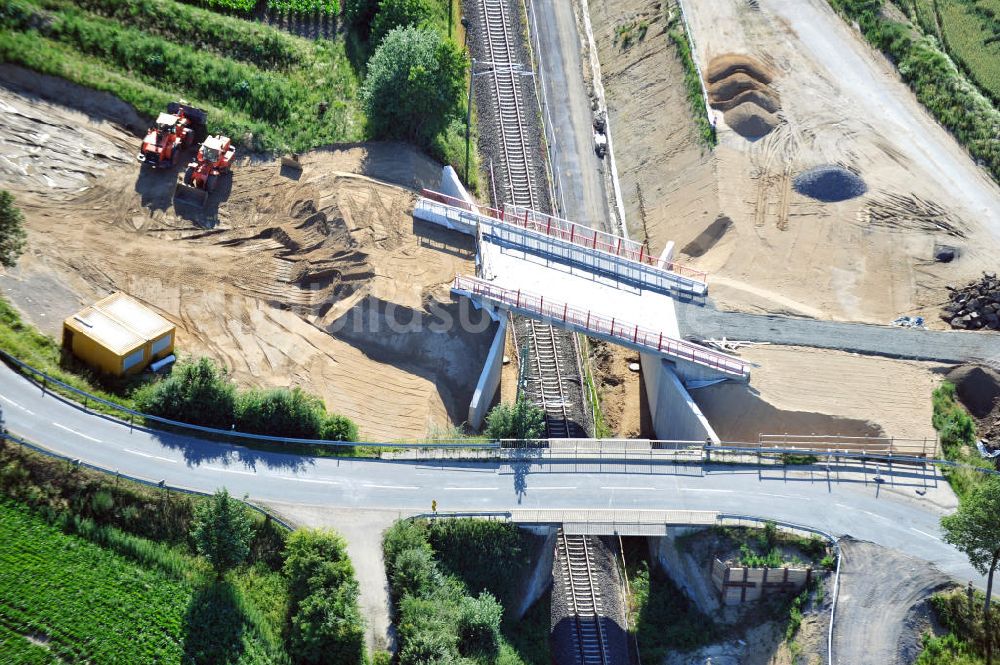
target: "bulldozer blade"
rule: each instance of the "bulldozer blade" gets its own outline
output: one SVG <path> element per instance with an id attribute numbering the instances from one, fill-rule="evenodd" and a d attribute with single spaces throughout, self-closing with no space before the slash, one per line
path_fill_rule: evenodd
<path id="1" fill-rule="evenodd" d="M 174 201 L 175 205 L 181 203 L 187 205 L 195 206 L 200 208 L 205 206 L 210 194 L 206 190 L 196 187 L 187 185 L 183 181 L 178 180 L 174 194 Z"/>
<path id="2" fill-rule="evenodd" d="M 294 153 L 281 156 L 281 166 L 293 169 L 298 171 L 302 171 L 302 166 L 299 160 L 299 155 Z"/>

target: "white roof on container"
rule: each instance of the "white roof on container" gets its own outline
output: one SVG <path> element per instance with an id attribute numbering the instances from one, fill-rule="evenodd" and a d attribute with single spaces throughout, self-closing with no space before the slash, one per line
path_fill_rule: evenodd
<path id="1" fill-rule="evenodd" d="M 135 348 L 144 344 L 145 340 L 136 333 L 110 316 L 92 307 L 88 307 L 77 314 L 67 319 L 66 323 L 76 330 L 86 335 L 102 346 L 119 355 L 123 355 Z"/>
<path id="2" fill-rule="evenodd" d="M 156 123 L 158 125 L 175 125 L 178 120 L 178 116 L 173 114 L 164 113 L 160 113 L 157 118 Z"/>
<path id="3" fill-rule="evenodd" d="M 174 329 L 174 325 L 152 310 L 124 293 L 119 292 L 111 295 L 96 303 L 94 307 L 117 320 L 147 340 L 154 340 Z"/>

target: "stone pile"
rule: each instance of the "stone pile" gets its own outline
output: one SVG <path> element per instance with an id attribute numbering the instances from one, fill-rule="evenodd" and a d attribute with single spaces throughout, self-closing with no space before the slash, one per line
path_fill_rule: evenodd
<path id="1" fill-rule="evenodd" d="M 950 302 L 944 306 L 941 318 L 956 329 L 975 330 L 981 329 L 1000 330 L 1000 281 L 995 273 L 984 273 L 982 278 L 962 288 L 948 287 L 950 294 Z"/>

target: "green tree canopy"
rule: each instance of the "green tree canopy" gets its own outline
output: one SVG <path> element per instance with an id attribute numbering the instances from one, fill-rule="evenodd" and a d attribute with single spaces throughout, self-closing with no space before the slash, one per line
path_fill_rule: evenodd
<path id="1" fill-rule="evenodd" d="M 985 626 L 989 624 L 994 574 L 1000 562 L 1000 477 L 991 476 L 972 491 L 959 506 L 956 512 L 941 519 L 945 540 L 964 553 L 976 570 L 988 577 L 984 609 Z M 991 661 L 993 638 L 987 632 L 987 663 Z"/>
<path id="2" fill-rule="evenodd" d="M 434 141 L 461 112 L 466 58 L 451 41 L 444 39 L 435 31 L 410 26 L 392 29 L 386 36 L 368 62 L 368 72 L 361 91 L 368 124 L 368 132 L 373 138 L 402 139 L 425 148 L 433 147 Z"/>
<path id="3" fill-rule="evenodd" d="M 379 44 L 390 31 L 398 27 L 421 26 L 431 19 L 431 9 L 426 0 L 380 0 L 378 9 L 371 24 L 370 42 L 374 45 Z"/>
<path id="4" fill-rule="evenodd" d="M 288 580 L 290 600 L 289 640 L 290 650 L 297 663 L 342 663 L 346 665 L 356 665 L 363 660 L 363 635 L 364 623 L 357 606 L 358 586 L 343 538 L 331 531 L 301 529 L 292 533 L 287 540 L 283 570 Z"/>
<path id="5" fill-rule="evenodd" d="M 223 489 L 218 491 L 209 499 L 196 507 L 191 534 L 199 553 L 207 559 L 221 579 L 227 571 L 241 564 L 249 555 L 253 529 L 251 518 L 244 507 L 237 501 L 231 498 L 227 490 Z"/>
<path id="6" fill-rule="evenodd" d="M 545 420 L 544 411 L 523 398 L 519 398 L 515 403 L 500 403 L 487 414 L 485 432 L 490 439 L 532 439 L 543 438 L 545 431 Z"/>
<path id="7" fill-rule="evenodd" d="M 179 363 L 168 378 L 153 384 L 148 384 L 136 392 L 135 401 L 139 410 L 149 414 L 180 421 L 227 429 L 234 423 L 235 388 L 222 369 L 209 359 L 204 357 L 192 362 Z"/>
<path id="8" fill-rule="evenodd" d="M 13 196 L 5 190 L 0 190 L 0 265 L 7 267 L 14 267 L 23 250 L 26 240 L 26 234 L 23 228 L 23 214 L 15 205 Z"/>

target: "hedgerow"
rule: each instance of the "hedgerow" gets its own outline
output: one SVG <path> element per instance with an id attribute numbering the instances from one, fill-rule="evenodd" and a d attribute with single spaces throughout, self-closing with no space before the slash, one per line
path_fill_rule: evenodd
<path id="1" fill-rule="evenodd" d="M 297 388 L 238 391 L 223 369 L 207 358 L 178 363 L 169 377 L 139 388 L 133 396 L 137 409 L 150 415 L 218 429 L 234 429 L 240 432 L 294 438 L 354 441 L 358 440 L 358 430 L 353 422 L 340 415 L 327 413 L 323 401 Z"/>

